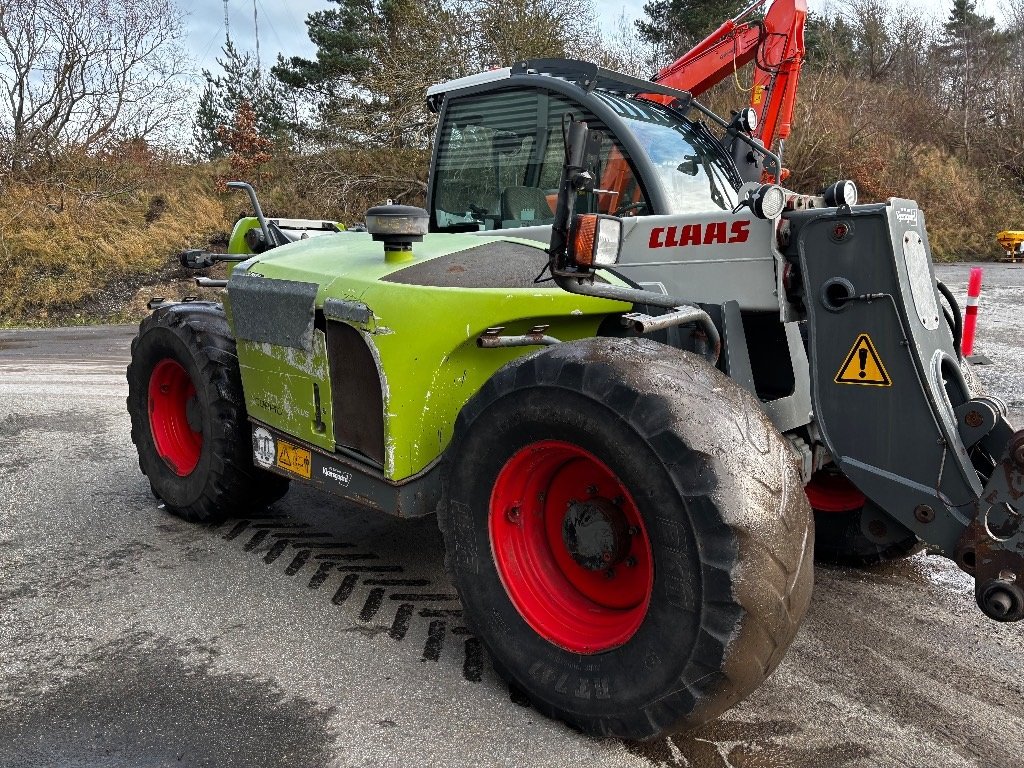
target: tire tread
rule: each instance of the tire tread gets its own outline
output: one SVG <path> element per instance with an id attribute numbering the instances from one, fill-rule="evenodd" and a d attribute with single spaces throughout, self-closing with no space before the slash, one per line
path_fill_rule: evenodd
<path id="1" fill-rule="evenodd" d="M 678 447 L 686 445 L 686 414 L 678 414 L 678 393 L 662 394 L 662 384 L 685 391 L 687 402 L 708 412 L 717 406 L 708 392 L 727 387 L 744 406 L 741 413 L 718 419 L 717 435 L 725 450 L 751 450 L 774 459 L 781 473 L 777 496 L 793 495 L 786 508 L 764 510 L 765 519 L 776 518 L 780 534 L 759 536 L 749 529 L 741 534 L 723 520 L 691 514 L 688 521 L 700 541 L 702 569 L 710 592 L 718 595 L 704 600 L 698 647 L 670 693 L 637 711 L 601 718 L 565 712 L 521 686 L 541 713 L 565 719 L 588 733 L 645 739 L 671 731 L 689 729 L 716 716 L 752 690 L 777 667 L 794 636 L 809 603 L 812 581 L 813 536 L 808 505 L 802 491 L 786 488 L 786 462 L 793 463 L 788 447 L 764 416 L 751 396 L 692 354 L 678 352 L 646 340 L 604 338 L 549 348 L 514 361 L 499 371 L 466 406 L 458 419 L 449 455 L 458 457 L 458 448 L 480 415 L 516 388 L 539 387 L 582 394 L 610 410 L 610 417 L 623 420 L 652 447 L 681 495 L 711 492 L 693 483 L 694 465 Z M 446 544 L 445 566 L 458 587 L 454 561 L 454 532 L 446 502 L 438 508 L 438 519 Z M 729 568 L 741 551 L 746 577 L 734 580 Z M 728 657 L 737 641 L 756 669 Z M 492 652 L 496 672 L 515 683 L 516 679 Z M 474 619 L 467 610 L 465 619 L 472 630 Z M 632 365 L 642 369 L 642 375 L 628 370 Z M 558 349 L 576 345 L 578 352 Z M 449 491 L 446 471 L 445 499 Z"/>
<path id="2" fill-rule="evenodd" d="M 152 445 L 147 409 L 148 393 L 145 386 L 149 372 L 138 370 L 137 358 L 141 349 L 148 343 L 147 336 L 157 331 L 168 332 L 184 345 L 197 367 L 202 381 L 213 395 L 209 403 L 209 412 L 216 422 L 211 431 L 213 436 L 209 475 L 198 498 L 186 507 L 167 505 L 171 512 L 192 522 L 214 522 L 269 505 L 283 496 L 288 487 L 288 479 L 258 469 L 252 464 L 251 443 L 235 344 L 222 305 L 212 302 L 189 302 L 160 307 L 143 320 L 131 346 L 132 360 L 127 369 L 129 388 L 127 405 L 132 421 L 131 438 L 139 453 L 140 470 L 154 483 L 162 480 L 151 476 L 166 470 Z"/>

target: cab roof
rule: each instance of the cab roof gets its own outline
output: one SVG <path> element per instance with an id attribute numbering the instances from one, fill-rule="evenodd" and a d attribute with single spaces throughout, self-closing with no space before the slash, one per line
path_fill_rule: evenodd
<path id="1" fill-rule="evenodd" d="M 502 81 L 521 76 L 551 77 L 575 84 L 585 92 L 602 91 L 621 95 L 662 94 L 679 100 L 685 105 L 689 105 L 693 98 L 689 92 L 664 86 L 658 83 L 637 78 L 618 72 L 602 68 L 591 62 L 566 59 L 533 59 L 519 62 L 510 67 L 494 69 L 432 86 L 427 90 L 427 105 L 433 111 L 438 111 L 445 95 L 466 89 L 493 83 L 498 88 Z"/>

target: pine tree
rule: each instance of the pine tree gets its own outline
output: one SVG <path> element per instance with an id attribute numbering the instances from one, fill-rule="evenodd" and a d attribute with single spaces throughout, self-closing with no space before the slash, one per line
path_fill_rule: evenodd
<path id="1" fill-rule="evenodd" d="M 434 82 L 465 74 L 465 52 L 461 47 L 463 38 L 452 31 L 466 28 L 455 4 L 440 0 L 332 0 L 336 7 L 309 14 L 306 22 L 310 40 L 318 47 L 315 59 L 279 57 L 271 72 L 277 80 L 312 103 L 316 118 L 304 128 L 308 138 L 322 146 L 346 144 L 391 146 L 397 148 L 424 146 L 429 140 L 430 132 L 424 106 L 425 89 Z"/>
<path id="2" fill-rule="evenodd" d="M 747 3 L 742 0 L 650 0 L 643 6 L 647 19 L 636 21 L 637 30 L 643 39 L 654 45 L 670 59 L 677 58 L 702 40 L 728 18 L 734 17 Z"/>
<path id="3" fill-rule="evenodd" d="M 830 67 L 849 72 L 856 57 L 856 30 L 842 15 L 829 13 L 821 14 L 809 12 L 805 24 L 805 39 L 806 61 L 809 66 L 822 69 Z"/>
<path id="4" fill-rule="evenodd" d="M 945 71 L 947 110 L 961 114 L 960 126 L 965 157 L 970 160 L 972 145 L 971 115 L 987 121 L 1000 112 L 999 95 L 1002 85 L 1002 76 L 1009 51 L 1009 40 L 1005 33 L 997 29 L 994 18 L 978 14 L 975 0 L 955 0 L 943 29 L 943 36 L 936 48 L 937 57 Z"/>
<path id="5" fill-rule="evenodd" d="M 374 52 L 376 41 L 370 27 L 380 13 L 374 0 L 331 0 L 339 7 L 310 13 L 306 21 L 309 39 L 318 48 L 315 60 L 294 56 L 286 60 L 279 56 L 278 62 L 270 71 L 279 81 L 293 88 L 312 88 L 339 83 L 351 84 L 375 64 Z"/>
<path id="6" fill-rule="evenodd" d="M 310 40 L 318 47 L 315 58 L 280 58 L 271 71 L 277 80 L 315 103 L 316 118 L 308 127 L 307 135 L 320 146 L 348 144 L 399 148 L 425 148 L 431 140 L 433 120 L 424 107 L 426 89 L 431 85 L 495 66 L 506 66 L 526 58 L 559 57 L 588 58 L 598 53 L 599 37 L 590 0 L 331 0 L 334 7 L 309 14 L 306 23 Z"/>
<path id="7" fill-rule="evenodd" d="M 200 156 L 207 159 L 214 159 L 226 156 L 229 151 L 223 140 L 223 129 L 232 126 L 241 106 L 247 103 L 254 116 L 254 127 L 260 136 L 270 141 L 279 142 L 287 139 L 292 121 L 288 118 L 285 95 L 279 82 L 262 74 L 256 65 L 251 54 L 239 52 L 229 40 L 222 50 L 225 57 L 216 60 L 223 74 L 214 75 L 208 70 L 202 70 L 206 85 L 200 97 L 194 127 L 195 148 Z"/>

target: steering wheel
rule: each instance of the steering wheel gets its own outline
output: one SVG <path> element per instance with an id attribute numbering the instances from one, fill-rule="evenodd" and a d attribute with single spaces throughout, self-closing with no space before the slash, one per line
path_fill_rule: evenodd
<path id="1" fill-rule="evenodd" d="M 614 213 L 611 215 L 620 216 L 635 210 L 637 211 L 643 208 L 646 209 L 648 206 L 646 201 L 641 200 L 634 202 L 624 204 L 615 209 Z"/>

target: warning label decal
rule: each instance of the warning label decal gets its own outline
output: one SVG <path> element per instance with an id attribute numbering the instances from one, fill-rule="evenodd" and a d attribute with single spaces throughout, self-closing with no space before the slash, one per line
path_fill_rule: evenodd
<path id="1" fill-rule="evenodd" d="M 870 338 L 867 334 L 860 334 L 854 343 L 852 348 L 838 372 L 834 381 L 839 384 L 853 384 L 888 387 L 893 385 L 881 359 Z"/>
<path id="2" fill-rule="evenodd" d="M 293 445 L 284 441 L 277 440 L 277 466 L 307 479 L 311 478 L 311 453 L 307 450 Z"/>

